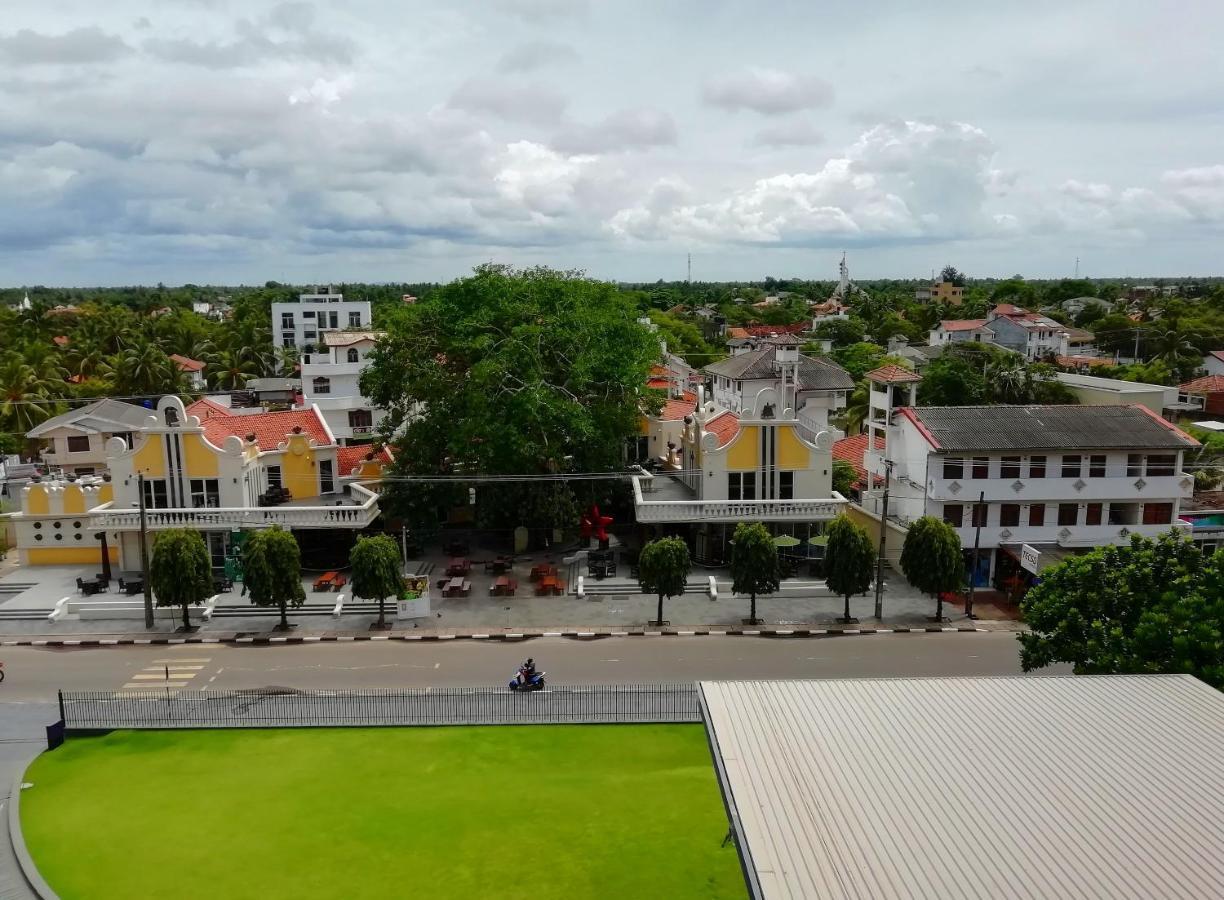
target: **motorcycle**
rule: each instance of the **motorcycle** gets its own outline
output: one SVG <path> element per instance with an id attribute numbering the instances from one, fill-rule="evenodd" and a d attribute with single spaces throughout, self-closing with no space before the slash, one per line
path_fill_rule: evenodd
<path id="1" fill-rule="evenodd" d="M 0 662 L 0 682 L 3 682 L 5 675 L 3 666 L 3 662 Z"/>
<path id="2" fill-rule="evenodd" d="M 545 687 L 545 677 L 546 673 L 542 671 L 537 671 L 525 682 L 520 682 L 519 672 L 509 681 L 508 686 L 511 691 L 524 691 L 543 690 Z"/>

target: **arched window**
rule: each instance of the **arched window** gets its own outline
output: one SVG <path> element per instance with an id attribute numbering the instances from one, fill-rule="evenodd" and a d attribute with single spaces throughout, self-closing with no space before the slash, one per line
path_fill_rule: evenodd
<path id="1" fill-rule="evenodd" d="M 315 377 L 312 383 L 313 393 L 317 395 L 326 394 L 330 394 L 330 380 L 325 377 Z"/>
<path id="2" fill-rule="evenodd" d="M 350 363 L 355 363 L 359 361 L 359 351 L 355 348 L 350 348 L 347 352 L 347 361 Z"/>

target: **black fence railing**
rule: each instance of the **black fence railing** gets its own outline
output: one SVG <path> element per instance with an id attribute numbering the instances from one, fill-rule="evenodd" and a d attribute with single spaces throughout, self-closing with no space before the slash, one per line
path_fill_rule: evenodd
<path id="1" fill-rule="evenodd" d="M 545 691 L 521 692 L 488 688 L 452 688 L 391 691 L 295 691 L 276 689 L 218 692 L 165 689 L 123 693 L 61 692 L 61 710 L 68 731 L 186 728 L 485 725 L 502 724 L 675 723 L 701 721 L 696 686 L 690 682 L 633 685 L 550 685 Z"/>

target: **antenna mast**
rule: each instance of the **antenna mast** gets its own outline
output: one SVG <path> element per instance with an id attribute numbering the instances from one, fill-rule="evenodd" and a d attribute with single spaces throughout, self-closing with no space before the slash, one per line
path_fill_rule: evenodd
<path id="1" fill-rule="evenodd" d="M 687 253 L 687 269 L 686 282 L 691 283 L 691 253 Z"/>

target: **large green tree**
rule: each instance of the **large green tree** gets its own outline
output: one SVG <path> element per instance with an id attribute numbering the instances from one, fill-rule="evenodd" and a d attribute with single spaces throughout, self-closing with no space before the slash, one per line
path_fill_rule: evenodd
<path id="1" fill-rule="evenodd" d="M 656 620 L 650 624 L 662 627 L 666 623 L 663 618 L 663 607 L 664 597 L 682 596 L 685 592 L 691 563 L 688 547 L 683 539 L 674 536 L 660 538 L 650 542 L 642 549 L 638 562 L 640 587 L 644 593 L 657 594 L 658 602 Z"/>
<path id="2" fill-rule="evenodd" d="M 206 601 L 213 593 L 211 562 L 206 544 L 198 531 L 186 529 L 168 529 L 158 533 L 153 544 L 153 554 L 149 564 L 150 587 L 159 607 L 181 607 L 183 629 L 190 629 L 189 607 Z"/>
<path id="3" fill-rule="evenodd" d="M 352 581 L 352 592 L 355 597 L 378 600 L 379 608 L 378 628 L 386 628 L 385 599 L 389 596 L 398 596 L 405 586 L 401 570 L 400 549 L 392 538 L 384 534 L 358 538 L 350 553 L 350 561 Z"/>
<path id="4" fill-rule="evenodd" d="M 387 439 L 405 450 L 397 455 L 397 475 L 542 474 L 611 471 L 620 467 L 625 440 L 637 432 L 643 406 L 658 405 L 660 398 L 643 399 L 643 388 L 651 366 L 659 357 L 658 338 L 637 322 L 638 309 L 611 284 L 591 280 L 579 273 L 489 265 L 434 292 L 427 300 L 403 308 L 387 322 L 387 335 L 362 378 L 362 393 L 388 412 L 382 426 Z M 408 514 L 419 534 L 430 525 L 417 518 L 432 506 L 456 499 L 442 491 L 392 482 L 383 496 L 393 514 Z M 505 520 L 483 522 L 491 526 L 519 525 L 518 504 L 502 504 Z M 559 505 L 553 526 L 565 525 L 574 505 L 553 494 Z M 481 496 L 477 502 L 478 515 L 487 515 Z"/>
<path id="5" fill-rule="evenodd" d="M 965 584 L 965 567 L 959 535 L 949 524 L 930 516 L 923 516 L 909 526 L 903 544 L 900 560 L 902 571 L 912 586 L 936 599 L 936 620 L 942 620 L 942 594 L 960 589 Z"/>
<path id="6" fill-rule="evenodd" d="M 1170 532 L 1156 540 L 1133 536 L 1129 545 L 1098 548 L 1043 570 L 1041 582 L 1032 588 L 1021 603 L 1029 632 L 1020 635 L 1022 668 L 1028 671 L 1061 662 L 1073 665 L 1075 673 L 1188 673 L 1224 690 L 1224 552 L 1206 558 L 1195 543 Z"/>
<path id="7" fill-rule="evenodd" d="M 781 570 L 777 547 L 767 528 L 762 523 L 741 523 L 736 526 L 732 541 L 731 563 L 732 587 L 734 593 L 750 595 L 750 615 L 747 624 L 759 624 L 756 612 L 756 599 L 759 594 L 771 594 L 778 589 L 781 579 Z"/>
<path id="8" fill-rule="evenodd" d="M 867 592 L 871 584 L 875 565 L 875 549 L 867 531 L 843 514 L 839 516 L 828 526 L 825 564 L 826 584 L 831 591 L 844 598 L 844 612 L 841 620 L 845 625 L 859 621 L 850 615 L 850 596 Z"/>
<path id="9" fill-rule="evenodd" d="M 274 526 L 266 530 L 256 531 L 246 541 L 243 552 L 243 579 L 252 601 L 255 605 L 279 607 L 281 616 L 280 629 L 287 630 L 290 626 L 287 617 L 287 606 L 300 607 L 306 598 L 302 582 L 300 548 L 291 533 Z"/>

